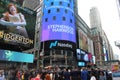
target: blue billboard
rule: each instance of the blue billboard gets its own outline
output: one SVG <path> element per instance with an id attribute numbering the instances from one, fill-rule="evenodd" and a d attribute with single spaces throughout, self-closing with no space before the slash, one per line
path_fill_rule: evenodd
<path id="1" fill-rule="evenodd" d="M 60 40 L 69 41 L 75 43 L 76 43 L 76 34 L 75 27 L 74 12 L 74 8 L 73 1 L 75 0 L 44 0 L 43 18 L 42 21 L 42 32 L 41 41 L 44 42 L 42 41 L 56 40 Z"/>
<path id="2" fill-rule="evenodd" d="M 8 50 L 1 50 L 0 48 L 0 60 L 7 61 L 21 62 L 33 63 L 34 59 L 34 55 L 33 54 L 29 54 L 21 52 L 17 52 Z"/>

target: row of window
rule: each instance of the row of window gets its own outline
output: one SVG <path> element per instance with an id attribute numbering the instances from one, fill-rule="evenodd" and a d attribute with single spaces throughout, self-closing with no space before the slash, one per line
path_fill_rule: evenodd
<path id="1" fill-rule="evenodd" d="M 54 16 L 52 17 L 53 21 L 56 21 L 57 17 L 56 19 L 56 16 Z M 66 21 L 66 17 L 63 16 L 62 19 L 62 21 Z M 50 18 L 45 18 L 45 22 L 48 22 L 48 19 Z M 69 21 L 71 22 L 69 23 L 73 23 L 73 20 L 71 18 Z"/>
<path id="2" fill-rule="evenodd" d="M 65 5 L 64 6 L 62 1 L 60 1 L 59 4 L 61 7 L 63 5 L 64 7 Z M 51 1 L 50 6 L 54 6 L 54 2 L 52 2 Z M 71 6 L 69 2 L 67 5 L 67 7 L 70 7 Z"/>
<path id="3" fill-rule="evenodd" d="M 57 7 L 56 12 L 59 13 L 60 11 L 59 7 L 58 9 Z M 50 14 L 52 10 L 49 9 L 47 12 L 49 14 Z M 68 10 L 66 9 L 64 11 L 66 15 L 68 12 Z M 73 17 L 73 12 L 72 15 Z"/>
<path id="4" fill-rule="evenodd" d="M 67 0 L 68 2 L 72 2 L 72 0 Z M 45 0 L 48 1 L 52 1 L 50 0 Z"/>

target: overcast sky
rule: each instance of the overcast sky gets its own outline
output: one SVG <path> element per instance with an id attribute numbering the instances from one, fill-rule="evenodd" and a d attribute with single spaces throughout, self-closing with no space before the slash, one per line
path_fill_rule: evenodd
<path id="1" fill-rule="evenodd" d="M 90 26 L 89 15 L 91 7 L 92 7 L 96 6 L 98 9 L 99 10 L 102 24 L 102 28 L 105 32 L 111 45 L 113 49 L 113 51 L 115 54 L 119 54 L 120 56 L 120 50 L 117 46 L 116 48 L 114 41 L 119 40 L 120 40 L 120 19 L 118 13 L 116 2 L 116 0 L 78 0 L 78 10 L 79 14 L 82 18 L 88 25 L 89 26 Z"/>

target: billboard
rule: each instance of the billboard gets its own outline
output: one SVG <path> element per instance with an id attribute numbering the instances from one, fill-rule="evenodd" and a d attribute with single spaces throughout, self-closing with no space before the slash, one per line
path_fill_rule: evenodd
<path id="1" fill-rule="evenodd" d="M 74 6 L 73 1 L 75 0 L 44 0 L 44 6 L 43 13 L 44 11 L 42 22 L 42 33 L 41 40 L 42 42 L 47 41 L 54 40 L 58 40 L 62 41 L 60 40 L 69 41 L 75 43 L 76 43 L 76 34 L 75 27 L 74 12 Z"/>
<path id="2" fill-rule="evenodd" d="M 1 46 L 5 45 L 9 44 L 7 45 L 13 45 L 17 47 L 15 48 L 20 47 L 23 51 L 26 47 L 26 49 L 32 48 L 34 44 L 34 37 L 35 31 L 36 17 L 36 13 L 33 11 L 27 8 L 22 7 L 22 5 L 24 1 L 25 0 L 0 0 L 0 43 L 4 44 L 2 45 L 0 45 Z"/>
<path id="3" fill-rule="evenodd" d="M 86 63 L 84 62 L 78 62 L 78 66 L 81 67 L 82 67 L 86 66 Z"/>
<path id="4" fill-rule="evenodd" d="M 87 61 L 92 62 L 92 54 L 85 51 L 81 49 L 77 49 L 76 52 L 76 56 L 78 61 Z"/>
<path id="5" fill-rule="evenodd" d="M 79 47 L 84 50 L 87 51 L 88 51 L 88 42 L 87 35 L 81 30 L 78 31 L 79 39 Z"/>
<path id="6" fill-rule="evenodd" d="M 44 42 L 44 48 L 45 46 L 44 50 L 54 49 L 58 49 L 61 50 L 59 49 L 66 50 L 75 50 L 76 49 L 76 45 L 75 44 L 70 42 L 71 41 L 67 41 L 61 40 L 62 41 L 58 40 L 50 40 L 52 41 L 48 41 Z"/>
<path id="7" fill-rule="evenodd" d="M 32 54 L 30 54 L 18 52 L 8 50 L 4 50 L 0 49 L 0 60 L 7 61 L 21 62 L 33 63 L 34 57 L 34 55 Z"/>

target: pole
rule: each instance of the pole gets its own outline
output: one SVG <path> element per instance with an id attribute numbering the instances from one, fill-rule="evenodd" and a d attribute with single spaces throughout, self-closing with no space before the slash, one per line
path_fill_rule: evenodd
<path id="1" fill-rule="evenodd" d="M 37 69 L 41 68 L 40 67 L 40 55 L 41 51 L 40 53 L 41 45 L 41 31 L 42 27 L 41 22 L 42 24 L 42 19 L 43 11 L 42 13 L 43 4 L 43 0 L 40 0 L 40 5 L 42 5 L 38 8 L 37 13 L 37 24 L 36 22 L 37 25 L 36 30 L 40 32 L 39 33 L 37 32 L 36 32 L 38 36 L 39 34 L 39 38 L 37 35 L 38 41 L 38 46 L 37 59 Z"/>

